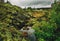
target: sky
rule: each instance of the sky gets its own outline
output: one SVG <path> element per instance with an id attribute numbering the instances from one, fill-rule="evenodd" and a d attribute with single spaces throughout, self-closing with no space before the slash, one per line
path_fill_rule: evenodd
<path id="1" fill-rule="evenodd" d="M 27 7 L 38 8 L 42 8 L 51 7 L 51 4 L 55 1 L 53 0 L 8 0 L 12 5 L 15 5 L 23 8 Z M 6 3 L 7 0 L 5 0 Z"/>

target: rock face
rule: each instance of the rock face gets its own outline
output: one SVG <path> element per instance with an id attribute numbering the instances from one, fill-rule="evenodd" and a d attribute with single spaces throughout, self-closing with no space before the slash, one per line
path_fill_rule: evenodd
<path id="1" fill-rule="evenodd" d="M 0 0 L 0 2 L 4 2 L 4 0 Z"/>

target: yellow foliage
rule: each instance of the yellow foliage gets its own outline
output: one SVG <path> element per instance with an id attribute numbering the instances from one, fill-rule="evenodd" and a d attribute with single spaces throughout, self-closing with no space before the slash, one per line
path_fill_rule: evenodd
<path id="1" fill-rule="evenodd" d="M 34 12 L 33 14 L 33 18 L 34 17 L 38 18 L 44 16 L 46 14 L 43 12 Z"/>

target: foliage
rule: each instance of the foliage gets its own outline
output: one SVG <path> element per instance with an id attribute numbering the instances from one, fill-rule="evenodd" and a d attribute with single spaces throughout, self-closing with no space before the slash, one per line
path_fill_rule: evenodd
<path id="1" fill-rule="evenodd" d="M 34 23 L 37 25 L 33 25 L 34 30 L 35 28 L 36 33 L 35 34 L 38 40 L 38 41 L 42 41 L 41 39 L 43 39 L 43 41 L 55 41 L 60 41 L 60 37 L 59 39 L 60 35 L 60 18 L 59 20 L 60 16 L 60 11 L 59 13 L 60 9 L 60 4 L 56 3 L 55 3 L 52 8 L 49 16 L 49 12 L 47 18 L 50 20 L 46 21 L 44 20 L 37 23 Z M 58 8 L 59 8 L 59 9 L 58 10 Z"/>
<path id="2" fill-rule="evenodd" d="M 11 5 L 12 4 L 4 3 L 0 3 L 0 41 L 20 41 L 21 36 L 20 38 L 21 34 L 21 32 L 19 30 L 26 25 L 33 25 L 32 28 L 35 29 L 35 33 L 37 40 L 38 41 L 60 41 L 60 11 L 59 13 L 60 9 L 60 4 L 58 3 L 54 3 L 52 7 L 49 11 L 47 9 L 40 11 L 35 11 L 31 8 L 30 7 L 26 9 L 28 10 L 26 11 L 23 9 L 19 7 Z M 21 41 L 26 41 L 23 37 L 23 40 Z M 27 13 L 27 11 L 28 11 L 28 12 Z M 35 16 L 37 17 L 34 17 Z"/>
<path id="3" fill-rule="evenodd" d="M 8 28 L 6 23 L 4 23 L 0 22 L 0 41 L 19 41 L 20 39 L 20 35 L 22 34 L 18 33 L 21 31 L 19 31 L 14 27 L 12 26 Z"/>
<path id="4" fill-rule="evenodd" d="M 30 16 L 21 8 L 16 6 L 12 6 L 11 4 L 3 3 L 0 4 L 0 17 L 1 18 L 0 21 L 5 22 L 6 23 L 9 24 L 9 27 L 11 25 L 15 27 L 22 27 L 23 25 L 26 25 L 24 23 L 26 23 Z M 22 25 L 22 26 L 21 25 Z"/>
<path id="5" fill-rule="evenodd" d="M 29 16 L 22 8 L 15 6 L 12 5 L 7 3 L 0 3 L 0 41 L 20 41 L 20 35 L 21 37 L 20 31 L 19 31 L 27 22 L 27 21 L 29 18 Z M 25 23 L 25 24 L 24 25 L 24 23 Z M 18 30 L 18 29 L 19 29 L 19 30 Z"/>

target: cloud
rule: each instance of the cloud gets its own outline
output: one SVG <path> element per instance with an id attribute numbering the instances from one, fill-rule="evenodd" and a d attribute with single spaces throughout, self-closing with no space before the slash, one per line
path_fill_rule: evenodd
<path id="1" fill-rule="evenodd" d="M 23 8 L 24 7 L 37 7 L 35 8 L 41 7 L 39 8 L 44 7 L 51 7 L 51 4 L 55 1 L 53 0 L 8 0 L 11 4 L 19 6 Z"/>

